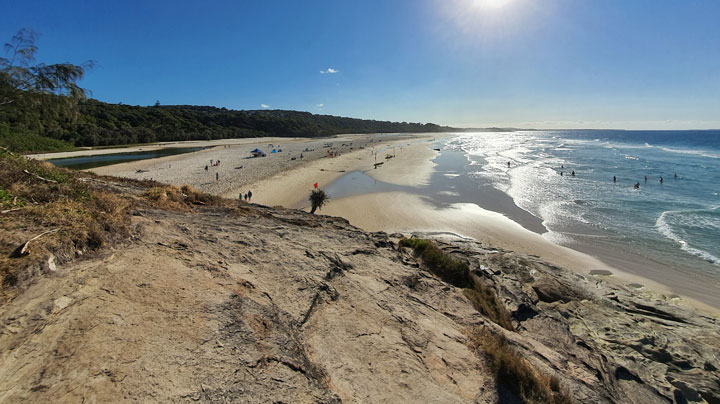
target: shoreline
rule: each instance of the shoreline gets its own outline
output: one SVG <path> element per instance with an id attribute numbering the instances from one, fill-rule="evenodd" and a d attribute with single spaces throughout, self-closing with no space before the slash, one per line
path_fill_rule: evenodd
<path id="1" fill-rule="evenodd" d="M 456 234 L 462 237 L 469 237 L 491 246 L 536 256 L 548 262 L 582 274 L 595 276 L 630 289 L 637 295 L 660 293 L 669 301 L 681 299 L 691 306 L 706 312 L 719 313 L 720 305 L 708 296 L 696 296 L 678 291 L 667 278 L 656 281 L 607 263 L 589 253 L 555 244 L 500 213 L 484 209 L 476 204 L 452 204 L 440 207 L 434 206 L 420 196 L 400 191 L 347 196 L 332 200 L 317 213 L 345 217 L 352 224 L 367 231 L 437 234 Z M 452 134 L 403 134 L 385 138 L 362 150 L 347 150 L 338 157 L 328 158 L 316 154 L 299 164 L 272 164 L 274 168 L 267 173 L 244 178 L 240 174 L 224 182 L 222 187 L 207 179 L 200 168 L 192 169 L 191 181 L 182 181 L 188 177 L 180 175 L 170 178 L 165 174 L 153 179 L 177 185 L 188 183 L 195 188 L 229 198 L 237 198 L 238 193 L 250 189 L 254 195 L 252 202 L 272 206 L 280 205 L 285 207 L 308 210 L 307 198 L 314 182 L 318 182 L 320 188 L 326 188 L 349 172 L 360 171 L 378 181 L 399 186 L 415 186 L 427 184 L 436 164 L 431 161 L 438 154 L 428 147 L 431 140 Z M 222 152 L 237 153 L 240 149 L 267 142 L 267 137 L 239 144 L 233 144 L 184 155 L 179 155 L 102 167 L 89 170 L 99 174 L 141 178 L 146 175 L 163 171 L 163 167 L 172 163 L 190 165 Z M 335 138 L 311 139 L 282 139 L 289 151 L 288 156 L 312 143 L 370 140 L 373 135 L 346 135 Z M 373 146 L 378 153 L 378 160 L 385 156 L 384 150 L 393 146 L 397 148 L 395 156 L 378 169 L 370 168 L 376 159 L 371 152 Z M 270 158 L 256 158 L 251 162 L 270 163 Z M 149 169 L 150 173 L 135 174 L 137 169 Z M 687 283 L 686 292 L 692 291 L 692 283 Z"/>

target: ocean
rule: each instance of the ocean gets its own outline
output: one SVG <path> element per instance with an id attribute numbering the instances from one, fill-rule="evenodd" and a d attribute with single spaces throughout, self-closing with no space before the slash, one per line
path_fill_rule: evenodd
<path id="1" fill-rule="evenodd" d="M 616 256 L 634 257 L 673 268 L 683 268 L 718 279 L 720 270 L 720 131 L 642 131 L 574 130 L 570 131 L 533 131 L 470 133 L 458 134 L 438 145 L 443 150 L 436 160 L 440 174 L 461 177 L 479 190 L 490 188 L 507 196 L 508 200 L 500 206 L 484 206 L 482 201 L 464 200 L 504 214 L 555 243 L 591 253 L 609 262 Z M 528 219 L 528 213 L 537 218 L 541 225 Z M 467 200 L 468 193 L 456 194 Z M 482 197 L 480 192 L 470 199 Z"/>

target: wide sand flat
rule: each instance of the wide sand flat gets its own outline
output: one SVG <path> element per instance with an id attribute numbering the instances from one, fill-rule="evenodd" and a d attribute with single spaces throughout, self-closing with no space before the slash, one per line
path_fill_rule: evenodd
<path id="1" fill-rule="evenodd" d="M 393 144 L 407 143 L 418 137 L 427 137 L 428 135 L 399 134 L 395 135 L 346 135 L 329 138 L 308 139 L 264 138 L 200 142 L 180 142 L 181 147 L 196 146 L 214 146 L 202 151 L 95 168 L 88 170 L 98 174 L 150 180 L 179 185 L 187 184 L 202 191 L 236 199 L 240 192 L 253 191 L 253 202 L 274 205 L 285 205 L 288 200 L 299 200 L 304 194 L 300 190 L 309 190 L 314 182 L 326 184 L 338 177 L 344 168 L 371 164 L 373 158 L 370 154 L 372 150 L 383 150 Z M 250 151 L 257 148 L 267 152 L 267 157 L 250 158 Z M 292 175 L 293 181 L 285 181 L 280 189 L 274 185 L 278 176 L 282 177 Z M 339 157 L 328 157 L 328 150 L 339 155 Z M 211 161 L 221 161 L 219 166 L 211 166 Z M 115 153 L 129 151 L 113 149 Z M 283 152 L 271 153 L 272 148 Z"/>

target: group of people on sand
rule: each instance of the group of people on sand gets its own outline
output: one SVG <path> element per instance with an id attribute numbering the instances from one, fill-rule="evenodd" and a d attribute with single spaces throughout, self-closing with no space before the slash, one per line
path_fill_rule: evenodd
<path id="1" fill-rule="evenodd" d="M 211 159 L 210 161 L 210 165 L 205 165 L 205 171 L 208 171 L 210 166 L 214 166 L 215 167 L 220 165 L 220 160 L 215 160 Z"/>
<path id="2" fill-rule="evenodd" d="M 252 195 L 253 195 L 251 191 L 249 189 L 248 192 L 244 194 L 241 191 L 239 194 L 239 198 L 241 201 L 243 200 L 247 202 L 251 202 Z"/>

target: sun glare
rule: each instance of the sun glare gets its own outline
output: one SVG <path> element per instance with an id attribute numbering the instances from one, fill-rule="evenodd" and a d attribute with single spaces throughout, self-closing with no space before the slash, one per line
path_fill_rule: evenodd
<path id="1" fill-rule="evenodd" d="M 476 6 L 486 9 L 498 9 L 503 7 L 508 4 L 511 0 L 472 0 L 474 1 Z"/>

